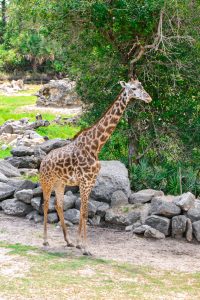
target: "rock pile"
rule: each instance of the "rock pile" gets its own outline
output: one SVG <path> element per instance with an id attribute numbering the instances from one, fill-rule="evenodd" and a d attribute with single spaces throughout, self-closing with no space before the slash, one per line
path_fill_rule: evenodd
<path id="1" fill-rule="evenodd" d="M 11 152 L 13 156 L 11 157 L 6 158 L 6 161 L 10 163 L 13 166 L 17 168 L 24 174 L 30 174 L 31 170 L 33 170 L 33 168 L 36 173 L 39 168 L 41 161 L 44 157 L 47 154 L 52 150 L 66 145 L 69 141 L 70 140 L 55 139 L 44 141 L 44 139 L 43 138 L 43 142 L 39 144 L 34 145 L 34 143 L 31 145 L 24 146 L 24 145 L 16 147 L 11 150 Z M 36 134 L 35 131 L 34 134 Z"/>
<path id="2" fill-rule="evenodd" d="M 195 237 L 197 241 L 200 241 L 200 200 L 195 198 L 195 196 L 189 192 L 178 196 L 165 196 L 163 192 L 150 189 L 140 191 L 135 193 L 131 192 L 128 176 L 128 172 L 124 165 L 117 161 L 101 161 L 101 169 L 89 199 L 88 222 L 92 225 L 106 224 L 110 226 L 117 226 L 133 233 L 143 235 L 147 238 L 153 238 L 162 239 L 169 236 L 178 239 L 183 237 L 190 241 Z M 42 192 L 38 183 L 34 183 L 28 180 L 24 180 L 20 179 L 20 172 L 7 161 L 0 160 L 0 208 L 6 214 L 17 216 L 25 216 L 30 220 L 34 220 L 35 223 L 43 221 L 43 207 L 40 205 Z M 65 192 L 64 201 L 64 214 L 65 220 L 68 225 L 78 224 L 80 215 L 80 210 L 81 202 L 78 188 L 74 187 L 73 188 L 67 187 Z M 48 223 L 56 223 L 59 221 L 55 206 L 55 195 L 52 193 L 49 206 L 48 219 Z M 46 153 L 53 149 L 55 146 L 62 146 L 63 140 L 53 140 L 41 144 L 40 150 Z M 25 149 L 18 149 L 17 155 L 28 156 Z"/>
<path id="3" fill-rule="evenodd" d="M 71 81 L 67 78 L 59 80 L 52 80 L 48 83 L 43 86 L 36 95 L 38 98 L 36 104 L 39 106 L 44 106 L 61 107 L 76 106 L 80 106 L 81 102 L 80 99 L 75 91 L 75 87 L 76 85 L 75 81 Z"/>
<path id="4" fill-rule="evenodd" d="M 1 90 L 7 93 L 7 94 L 11 94 L 18 91 L 25 90 L 24 84 L 23 80 L 19 79 L 20 80 L 13 80 L 10 82 L 6 82 L 0 85 L 0 90 Z"/>

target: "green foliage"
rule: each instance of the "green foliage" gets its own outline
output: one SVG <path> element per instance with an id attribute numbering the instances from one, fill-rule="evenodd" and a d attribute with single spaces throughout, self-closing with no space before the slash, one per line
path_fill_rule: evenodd
<path id="1" fill-rule="evenodd" d="M 139 164 L 134 164 L 130 171 L 130 176 L 132 187 L 135 191 L 142 189 L 151 188 L 161 190 L 169 194 L 175 195 L 179 195 L 181 192 L 185 192 L 189 191 L 193 192 L 196 196 L 200 194 L 200 177 L 199 170 L 194 167 L 189 167 L 185 165 L 181 166 L 172 163 L 160 166 L 161 165 L 154 165 L 150 164 L 145 160 L 141 160 Z"/>
<path id="2" fill-rule="evenodd" d="M 119 80 L 127 80 L 132 59 L 134 61 L 133 70 L 153 99 L 152 103 L 148 105 L 133 103 L 127 111 L 114 134 L 102 150 L 99 158 L 108 159 L 120 159 L 127 164 L 130 160 L 128 148 L 132 145 L 134 149 L 132 161 L 136 166 L 132 174 L 138 173 L 137 168 L 143 169 L 141 159 L 147 162 L 147 173 L 153 181 L 152 185 L 163 187 L 166 191 L 178 193 L 180 189 L 177 178 L 177 165 L 182 167 L 187 178 L 183 183 L 189 189 L 195 190 L 193 176 L 199 168 L 200 154 L 200 120 L 199 89 L 200 55 L 199 22 L 200 6 L 199 1 L 129 0 L 105 1 L 101 0 L 39 1 L 11 0 L 8 5 L 9 20 L 4 36 L 4 42 L 0 49 L 0 68 L 9 69 L 20 68 L 24 69 L 29 68 L 67 74 L 77 81 L 77 91 L 89 109 L 83 120 L 83 126 L 90 125 L 96 121 L 115 98 L 120 91 Z M 138 187 L 142 188 L 151 183 L 141 178 L 136 180 Z M 157 174 L 158 179 L 154 178 L 149 170 L 154 170 Z M 144 55 L 138 58 L 142 46 L 145 50 Z"/>

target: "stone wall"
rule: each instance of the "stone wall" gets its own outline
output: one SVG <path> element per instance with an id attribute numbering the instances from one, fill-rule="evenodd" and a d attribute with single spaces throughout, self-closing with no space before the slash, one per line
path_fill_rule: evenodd
<path id="1" fill-rule="evenodd" d="M 102 224 L 109 226 L 115 226 L 135 234 L 140 234 L 147 238 L 155 238 L 162 239 L 170 236 L 177 239 L 184 238 L 188 241 L 196 240 L 200 242 L 200 199 L 195 199 L 195 196 L 189 192 L 178 196 L 165 196 L 163 192 L 150 189 L 143 190 L 135 193 L 131 191 L 126 167 L 118 161 L 101 161 L 101 170 L 99 174 L 95 185 L 91 193 L 89 201 L 89 217 L 88 222 L 93 226 L 98 226 Z M 42 190 L 38 183 L 34 183 L 28 180 L 21 179 L 19 169 L 10 164 L 8 161 L 0 160 L 0 208 L 6 214 L 21 217 L 25 217 L 37 223 L 43 221 L 43 207 L 40 205 L 41 201 Z M 65 191 L 64 202 L 64 215 L 66 223 L 70 226 L 79 222 L 81 201 L 79 191 L 77 187 L 72 188 L 68 187 Z M 48 215 L 48 223 L 55 223 L 59 222 L 57 213 L 55 207 L 55 196 L 52 192 Z M 53 147 L 50 140 L 40 149 L 46 153 Z"/>

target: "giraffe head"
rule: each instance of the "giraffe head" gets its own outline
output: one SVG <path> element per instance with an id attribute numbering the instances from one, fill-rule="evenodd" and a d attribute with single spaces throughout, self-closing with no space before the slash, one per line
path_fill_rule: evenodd
<path id="1" fill-rule="evenodd" d="M 148 103 L 152 101 L 152 99 L 149 94 L 145 91 L 141 83 L 136 79 L 132 79 L 127 83 L 123 82 L 125 81 L 120 81 L 121 86 L 125 89 L 127 97 L 134 99 L 137 99 L 145 102 Z"/>

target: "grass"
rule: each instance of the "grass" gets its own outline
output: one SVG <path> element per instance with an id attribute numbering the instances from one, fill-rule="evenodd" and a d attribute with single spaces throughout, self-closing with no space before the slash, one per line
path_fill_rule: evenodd
<path id="1" fill-rule="evenodd" d="M 24 96 L 19 93 L 14 96 L 8 96 L 0 95 L 0 126 L 7 121 L 12 119 L 14 120 L 18 120 L 22 118 L 28 117 L 30 121 L 34 121 L 36 113 L 41 111 L 32 111 L 28 112 L 23 110 L 23 106 L 31 105 L 35 104 L 36 100 L 36 96 L 32 96 L 31 94 L 36 91 L 36 87 L 32 87 L 32 89 L 25 92 L 31 95 L 27 96 Z M 46 127 L 39 127 L 36 131 L 43 136 L 47 136 L 51 139 L 56 138 L 61 138 L 65 139 L 67 138 L 71 138 L 81 129 L 77 126 L 73 126 L 67 125 L 63 126 L 55 124 L 51 124 L 50 126 Z M 42 113 L 43 119 L 50 121 L 54 120 L 56 115 L 49 113 Z M 5 150 L 0 150 L 0 158 L 4 158 L 10 155 L 10 150 L 9 148 Z M 72 117 L 70 116 L 65 116 L 66 117 Z M 1 144 L 0 147 L 1 149 Z"/>
<path id="2" fill-rule="evenodd" d="M 31 299 L 57 299 L 61 300 L 72 299 L 133 299 L 188 299 L 200 299 L 200 273 L 182 273 L 165 271 L 146 267 L 141 267 L 129 264 L 124 264 L 106 260 L 83 257 L 76 257 L 69 255 L 58 253 L 50 253 L 42 251 L 36 248 L 19 244 L 12 245 L 1 242 L 0 249 L 8 251 L 5 255 L 10 257 L 9 262 L 1 263 L 0 276 L 0 299 Z M 4 272 L 5 268 L 16 268 L 18 263 L 24 263 L 25 267 L 16 274 L 8 275 Z"/>

